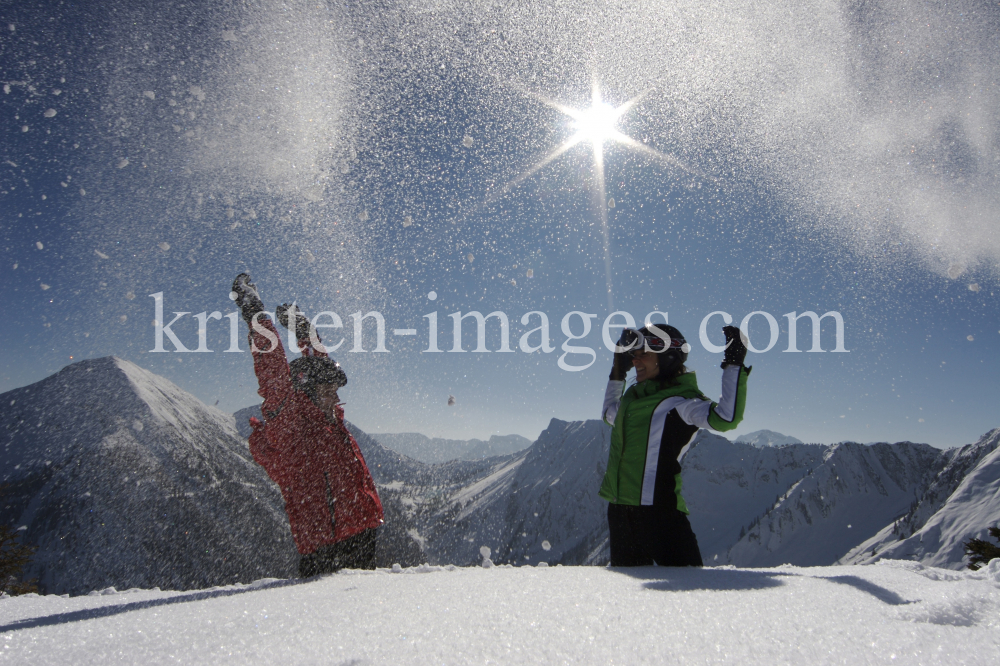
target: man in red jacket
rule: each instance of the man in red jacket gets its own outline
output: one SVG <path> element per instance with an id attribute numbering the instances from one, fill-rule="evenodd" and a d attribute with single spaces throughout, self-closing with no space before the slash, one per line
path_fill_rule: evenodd
<path id="1" fill-rule="evenodd" d="M 356 441 L 346 427 L 337 391 L 348 382 L 344 371 L 327 354 L 310 322 L 292 305 L 277 308 L 279 322 L 295 333 L 302 356 L 289 365 L 279 337 L 248 274 L 242 273 L 234 281 L 231 297 L 235 300 L 250 328 L 249 337 L 262 404 L 263 423 L 252 417 L 249 444 L 252 455 L 281 489 L 294 539 L 300 554 L 299 576 L 308 577 L 344 568 L 375 569 L 376 528 L 384 522 L 382 506 L 374 483 Z"/>

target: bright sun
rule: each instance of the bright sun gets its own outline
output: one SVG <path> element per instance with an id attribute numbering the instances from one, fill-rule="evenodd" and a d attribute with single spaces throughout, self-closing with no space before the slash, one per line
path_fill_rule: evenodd
<path id="1" fill-rule="evenodd" d="M 618 133 L 616 127 L 620 117 L 619 110 L 604 102 L 598 101 L 588 109 L 578 111 L 574 110 L 570 115 L 574 118 L 572 126 L 577 132 L 582 140 L 588 141 L 596 146 L 600 146 L 606 141 L 613 138 Z"/>
<path id="2" fill-rule="evenodd" d="M 595 81 L 592 90 L 591 106 L 585 109 L 576 109 L 539 97 L 540 101 L 572 118 L 570 125 L 574 132 L 569 138 L 533 166 L 508 183 L 490 199 L 494 200 L 511 191 L 532 175 L 580 143 L 591 143 L 594 167 L 593 174 L 593 194 L 595 210 L 599 216 L 604 248 L 604 259 L 609 308 L 613 311 L 612 285 L 610 256 L 610 241 L 608 231 L 608 212 L 609 204 L 606 200 L 606 192 L 604 168 L 604 152 L 606 143 L 614 143 L 623 145 L 652 159 L 676 167 L 693 174 L 699 175 L 672 157 L 664 154 L 618 131 L 618 123 L 647 93 L 643 93 L 616 107 L 603 101 L 599 87 Z"/>

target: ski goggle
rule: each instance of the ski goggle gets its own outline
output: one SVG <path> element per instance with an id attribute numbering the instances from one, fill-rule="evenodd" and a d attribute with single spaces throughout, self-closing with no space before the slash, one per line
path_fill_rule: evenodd
<path id="1" fill-rule="evenodd" d="M 643 349 L 647 352 L 662 353 L 671 349 L 676 349 L 686 354 L 690 352 L 691 346 L 682 338 L 672 338 L 663 330 L 653 326 L 655 330 L 660 332 L 663 336 L 653 335 L 647 335 L 639 330 L 626 328 L 623 332 L 618 343 L 615 348 L 616 353 L 624 353 L 632 357 L 636 351 Z"/>

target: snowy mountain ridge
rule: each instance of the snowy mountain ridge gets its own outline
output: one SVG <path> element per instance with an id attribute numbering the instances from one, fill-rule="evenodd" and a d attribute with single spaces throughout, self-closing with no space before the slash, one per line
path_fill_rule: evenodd
<path id="1" fill-rule="evenodd" d="M 964 560 L 963 543 L 971 538 L 988 539 L 988 528 L 1000 524 L 1000 427 L 982 436 L 976 443 L 948 451 L 947 465 L 907 513 L 853 549 L 839 561 L 844 564 L 868 564 L 887 558 L 916 560 L 931 566 L 949 567 Z"/>
<path id="2" fill-rule="evenodd" d="M 737 436 L 734 441 L 753 445 L 759 447 L 776 446 L 774 447 L 784 446 L 790 444 L 802 444 L 803 442 L 797 438 L 769 430 L 763 429 Z"/>
<path id="3" fill-rule="evenodd" d="M 2 394 L 8 407 L 0 417 L 0 483 L 6 484 L 0 519 L 23 527 L 24 541 L 39 548 L 28 571 L 46 591 L 76 593 L 109 586 L 186 589 L 292 575 L 297 560 L 279 490 L 253 460 L 233 418 L 200 402 L 168 381 L 114 357 L 75 363 L 38 383 Z M 1000 428 L 971 446 L 945 451 L 913 443 L 755 446 L 700 431 L 683 462 L 683 490 L 706 564 L 760 566 L 868 562 L 874 557 L 905 557 L 952 568 L 962 568 L 961 540 L 984 534 L 1000 513 L 997 487 L 1000 477 Z M 481 460 L 425 464 L 386 448 L 357 428 L 350 425 L 378 486 L 387 518 L 379 539 L 379 564 L 479 564 L 483 545 L 496 563 L 602 564 L 607 562 L 606 504 L 596 496 L 606 463 L 610 428 L 599 421 L 567 422 L 553 419 L 532 446 L 518 453 Z M 238 413 L 244 423 L 255 407 Z"/>

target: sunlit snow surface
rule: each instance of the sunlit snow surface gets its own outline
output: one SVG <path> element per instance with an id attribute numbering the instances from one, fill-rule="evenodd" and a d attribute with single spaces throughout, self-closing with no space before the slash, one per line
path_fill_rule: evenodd
<path id="1" fill-rule="evenodd" d="M 130 663 L 330 663 L 343 664 L 572 663 L 611 664 L 662 663 L 995 663 L 1000 656 L 1000 560 L 980 572 L 953 572 L 895 560 L 864 567 L 709 569 L 562 567 L 480 568 L 430 567 L 341 573 L 311 581 L 268 581 L 191 593 L 145 591 L 96 593 L 81 597 L 24 597 L 0 600 L 1 659 L 22 663 L 105 664 L 112 660 Z"/>

